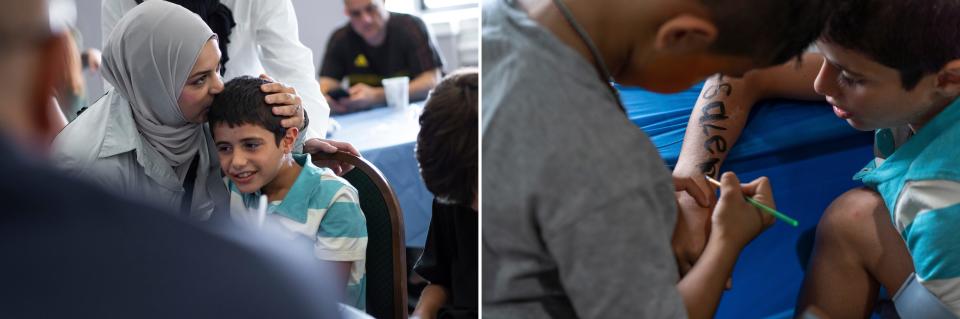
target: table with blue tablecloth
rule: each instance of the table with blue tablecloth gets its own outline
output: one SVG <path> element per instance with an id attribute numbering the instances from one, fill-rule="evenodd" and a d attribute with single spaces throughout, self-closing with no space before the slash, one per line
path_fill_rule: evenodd
<path id="1" fill-rule="evenodd" d="M 419 174 L 419 170 L 414 151 L 416 139 L 419 129 L 418 118 L 423 106 L 422 102 L 412 104 L 405 109 L 388 108 L 384 107 L 365 111 L 332 117 L 339 125 L 331 134 L 332 139 L 351 143 L 360 151 L 362 156 L 369 161 L 382 172 L 399 200 L 404 219 L 406 246 L 411 247 L 424 247 L 431 215 L 432 194 L 428 191 Z"/>

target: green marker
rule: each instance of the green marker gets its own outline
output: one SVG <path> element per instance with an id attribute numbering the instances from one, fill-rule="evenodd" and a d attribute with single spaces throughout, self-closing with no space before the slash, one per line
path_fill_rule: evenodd
<path id="1" fill-rule="evenodd" d="M 784 214 L 761 203 L 747 196 L 743 197 L 751 204 L 765 212 L 770 214 L 788 224 L 794 227 L 798 227 L 798 221 Z M 705 176 L 708 181 L 712 183 L 718 187 L 721 187 L 721 183 L 714 179 L 709 176 Z"/>

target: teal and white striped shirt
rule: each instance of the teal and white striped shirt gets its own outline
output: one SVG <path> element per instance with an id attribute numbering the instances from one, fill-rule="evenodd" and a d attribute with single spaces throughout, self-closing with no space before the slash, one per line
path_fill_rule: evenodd
<path id="1" fill-rule="evenodd" d="M 345 180 L 336 175 L 332 170 L 318 167 L 312 164 L 309 154 L 294 154 L 294 160 L 303 168 L 283 200 L 269 203 L 265 222 L 280 228 L 293 239 L 305 237 L 314 242 L 313 254 L 322 261 L 353 262 L 348 280 L 345 299 L 346 303 L 361 310 L 365 309 L 366 284 L 365 267 L 367 241 L 366 220 L 360 208 L 356 189 Z M 244 224 L 256 225 L 258 217 L 256 210 L 261 192 L 242 194 L 229 178 L 224 178 L 231 192 L 231 219 Z"/>
<path id="2" fill-rule="evenodd" d="M 912 258 L 918 281 L 954 314 L 960 316 L 960 236 L 956 232 L 960 231 L 960 98 L 952 103 L 901 145 L 896 145 L 894 131 L 888 128 L 876 131 L 876 147 L 879 153 L 877 158 L 855 177 L 880 193 L 891 212 L 892 221 L 904 240 Z"/>

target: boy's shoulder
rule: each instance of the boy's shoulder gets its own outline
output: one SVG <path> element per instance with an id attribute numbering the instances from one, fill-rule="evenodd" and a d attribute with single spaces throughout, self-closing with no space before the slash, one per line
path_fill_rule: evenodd
<path id="1" fill-rule="evenodd" d="M 291 189 L 289 194 L 299 194 L 299 200 L 309 202 L 309 208 L 324 208 L 334 201 L 337 196 L 346 196 L 355 201 L 357 200 L 357 189 L 345 179 L 335 174 L 331 169 L 317 166 L 313 164 L 309 154 L 294 154 L 294 160 L 303 167 L 300 174 Z"/>

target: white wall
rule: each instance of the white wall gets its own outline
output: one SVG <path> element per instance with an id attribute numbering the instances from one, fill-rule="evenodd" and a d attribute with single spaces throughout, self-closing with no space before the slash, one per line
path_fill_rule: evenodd
<path id="1" fill-rule="evenodd" d="M 83 39 L 82 48 L 101 48 L 100 9 L 101 0 L 76 0 L 77 8 L 77 27 L 82 35 Z M 86 89 L 86 97 L 89 104 L 100 98 L 103 93 L 103 82 L 99 73 L 95 73 L 88 70 L 84 72 Z"/>
<path id="2" fill-rule="evenodd" d="M 299 26 L 300 41 L 314 52 L 314 64 L 317 70 L 325 52 L 326 44 L 329 37 L 336 29 L 346 24 L 348 20 L 344 12 L 343 0 L 291 0 L 295 8 Z"/>

